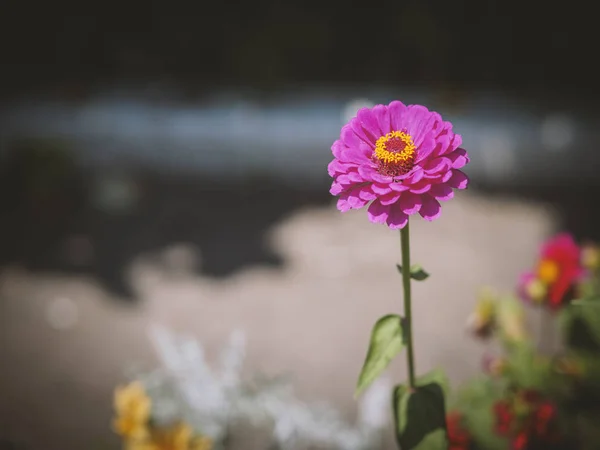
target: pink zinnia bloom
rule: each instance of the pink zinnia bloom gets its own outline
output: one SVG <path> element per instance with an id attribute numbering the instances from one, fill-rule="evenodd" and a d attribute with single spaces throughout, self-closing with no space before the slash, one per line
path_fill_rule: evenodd
<path id="1" fill-rule="evenodd" d="M 439 217 L 441 213 L 440 201 L 451 199 L 454 194 L 453 189 L 466 189 L 469 179 L 460 169 L 469 162 L 468 153 L 461 147 L 462 137 L 452 131 L 452 124 L 443 120 L 439 114 L 419 105 L 406 106 L 399 101 L 393 101 L 388 106 L 380 105 L 359 110 L 356 117 L 342 128 L 340 138 L 333 143 L 332 152 L 335 158 L 328 166 L 328 172 L 334 179 L 330 192 L 339 197 L 337 208 L 342 212 L 363 207 L 368 204 L 368 217 L 374 223 L 386 223 L 390 228 L 397 229 L 405 227 L 409 216 L 418 212 L 423 218 L 430 221 Z"/>
<path id="2" fill-rule="evenodd" d="M 585 272 L 581 264 L 581 249 L 575 242 L 570 234 L 562 233 L 545 242 L 542 247 L 539 260 L 536 269 L 532 272 L 524 273 L 521 277 L 519 285 L 519 292 L 524 299 L 539 303 L 548 303 L 550 308 L 556 309 L 571 299 L 573 290 L 576 284 L 584 276 Z"/>

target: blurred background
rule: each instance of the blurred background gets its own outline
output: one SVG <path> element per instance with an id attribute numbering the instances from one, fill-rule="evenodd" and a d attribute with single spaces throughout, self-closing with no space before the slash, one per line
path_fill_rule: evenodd
<path id="1" fill-rule="evenodd" d="M 484 347 L 465 334 L 464 323 L 482 284 L 511 291 L 520 271 L 531 264 L 540 241 L 556 230 L 570 230 L 580 239 L 600 239 L 594 202 L 600 189 L 599 119 L 600 69 L 596 63 L 596 17 L 573 4 L 561 8 L 513 0 L 468 2 L 404 1 L 357 7 L 347 2 L 264 1 L 237 4 L 178 1 L 82 2 L 3 2 L 0 17 L 0 51 L 3 59 L 0 89 L 0 449 L 117 449 L 121 444 L 110 428 L 112 392 L 132 364 L 152 367 L 160 363 L 147 332 L 154 323 L 195 336 L 204 345 L 209 363 L 235 330 L 245 333 L 247 344 L 244 373 L 287 374 L 302 402 L 327 401 L 351 423 L 357 416 L 353 390 L 373 322 L 383 314 L 401 309 L 401 286 L 394 265 L 399 259 L 398 233 L 369 223 L 363 210 L 340 215 L 330 194 L 326 167 L 341 126 L 361 107 L 398 100 L 426 105 L 452 121 L 470 155 L 471 188 L 444 207 L 442 218 L 434 223 L 414 222 L 412 256 L 433 275 L 428 282 L 415 287 L 417 358 L 420 372 L 441 365 L 456 384 L 478 372 Z M 404 378 L 404 361 L 397 361 L 390 370 L 391 380 Z"/>

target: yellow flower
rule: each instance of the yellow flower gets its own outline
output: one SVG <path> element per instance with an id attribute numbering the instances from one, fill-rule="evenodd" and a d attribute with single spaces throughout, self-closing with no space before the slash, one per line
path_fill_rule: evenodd
<path id="1" fill-rule="evenodd" d="M 125 439 L 142 439 L 148 435 L 147 424 L 150 416 L 151 408 L 151 401 L 140 382 L 133 382 L 126 386 L 117 388 L 114 397 L 114 405 L 116 417 L 113 423 L 114 430 Z"/>
<path id="2" fill-rule="evenodd" d="M 541 303 L 546 300 L 548 291 L 547 284 L 540 279 L 534 278 L 526 284 L 525 287 L 526 294 L 536 303 Z"/>
<path id="3" fill-rule="evenodd" d="M 212 442 L 209 438 L 201 436 L 193 436 L 193 431 L 190 426 L 184 423 L 180 423 L 166 428 L 159 428 L 152 431 L 148 439 L 140 440 L 131 440 L 127 443 L 126 450 L 210 450 L 212 447 Z"/>
<path id="4" fill-rule="evenodd" d="M 467 328 L 478 337 L 485 338 L 489 337 L 493 330 L 495 324 L 496 306 L 496 294 L 490 288 L 486 288 L 480 293 L 474 312 L 468 317 L 467 324 Z"/>
<path id="5" fill-rule="evenodd" d="M 212 441 L 211 439 L 205 436 L 199 436 L 201 437 L 196 437 L 192 442 L 190 448 L 190 450 L 211 450 L 213 446 Z"/>
<path id="6" fill-rule="evenodd" d="M 512 298 L 508 297 L 498 303 L 497 315 L 499 327 L 505 340 L 513 345 L 524 341 L 528 338 L 528 334 L 526 330 L 525 317 L 523 307 L 521 303 Z"/>
<path id="7" fill-rule="evenodd" d="M 583 267 L 593 271 L 599 270 L 600 266 L 600 247 L 594 244 L 589 243 L 589 244 L 584 245 L 581 251 L 581 260 Z"/>

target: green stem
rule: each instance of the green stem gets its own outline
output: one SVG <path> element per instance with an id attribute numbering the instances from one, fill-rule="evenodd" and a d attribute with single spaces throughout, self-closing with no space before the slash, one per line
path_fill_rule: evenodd
<path id="1" fill-rule="evenodd" d="M 409 223 L 408 223 L 400 230 L 401 238 L 402 266 L 402 273 L 404 296 L 404 318 L 405 334 L 407 350 L 407 361 L 409 381 L 409 386 L 411 389 L 415 387 L 415 372 L 412 327 L 411 289 L 410 255 L 409 232 Z"/>

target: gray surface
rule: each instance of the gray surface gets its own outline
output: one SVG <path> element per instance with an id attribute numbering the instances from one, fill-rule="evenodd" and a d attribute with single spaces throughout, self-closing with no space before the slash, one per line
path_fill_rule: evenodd
<path id="1" fill-rule="evenodd" d="M 371 325 L 379 316 L 401 309 L 401 283 L 393 265 L 399 260 L 399 233 L 369 223 L 363 210 L 342 215 L 329 207 L 300 210 L 273 227 L 270 234 L 272 244 L 287 258 L 284 270 L 249 268 L 232 277 L 218 280 L 190 274 L 190 253 L 184 246 L 164 252 L 159 258 L 141 255 L 131 266 L 128 275 L 143 301 L 136 307 L 108 300 L 108 294 L 93 279 L 69 275 L 31 274 L 15 266 L 4 271 L 0 280 L 0 317 L 2 321 L 0 347 L 0 436 L 21 440 L 33 448 L 47 450 L 119 448 L 109 429 L 112 389 L 123 380 L 123 369 L 132 361 L 152 365 L 155 359 L 145 332 L 148 324 L 157 323 L 198 336 L 212 354 L 224 344 L 232 328 L 248 333 L 248 374 L 258 369 L 269 374 L 292 373 L 298 395 L 307 400 L 329 400 L 352 417 L 354 409 L 353 386 L 364 355 Z M 467 336 L 463 327 L 479 287 L 485 284 L 510 290 L 519 272 L 532 263 L 538 244 L 554 228 L 553 216 L 537 205 L 482 198 L 467 192 L 445 205 L 442 217 L 433 223 L 416 220 L 412 229 L 413 260 L 422 264 L 432 275 L 428 281 L 414 286 L 416 350 L 419 373 L 440 365 L 446 369 L 455 384 L 479 371 L 480 357 L 486 347 Z M 48 309 L 60 298 L 69 298 L 76 306 L 76 320 L 53 329 L 47 319 Z M 392 365 L 391 376 L 404 379 L 404 364 L 401 359 Z"/>

